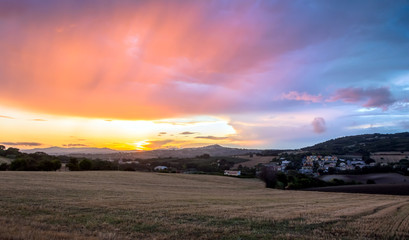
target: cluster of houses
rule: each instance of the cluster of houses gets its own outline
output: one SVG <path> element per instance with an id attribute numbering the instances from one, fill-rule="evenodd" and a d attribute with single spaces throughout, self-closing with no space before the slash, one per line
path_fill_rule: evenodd
<path id="1" fill-rule="evenodd" d="M 308 156 L 303 159 L 303 165 L 299 172 L 305 174 L 310 174 L 323 171 L 321 172 L 328 173 L 332 167 L 333 170 L 341 171 L 354 170 L 358 168 L 362 168 L 366 166 L 370 166 L 370 164 L 366 164 L 360 157 L 356 157 L 348 160 L 341 158 L 336 157 L 338 156 L 329 156 L 311 155 L 313 156 Z"/>
<path id="2" fill-rule="evenodd" d="M 329 156 L 311 155 L 303 158 L 301 168 L 298 169 L 298 172 L 305 174 L 310 174 L 327 173 L 333 171 L 341 171 L 356 170 L 357 168 L 361 168 L 369 166 L 375 166 L 375 163 L 366 164 L 361 157 L 355 156 L 346 158 L 342 158 L 335 156 Z M 289 165 L 291 165 L 291 161 L 287 160 L 284 158 L 280 158 L 278 162 L 273 162 L 263 165 L 273 171 L 286 172 Z"/>

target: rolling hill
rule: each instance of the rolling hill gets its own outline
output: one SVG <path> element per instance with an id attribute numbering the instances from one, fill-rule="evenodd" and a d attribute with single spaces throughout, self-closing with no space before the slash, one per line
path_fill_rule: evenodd
<path id="1" fill-rule="evenodd" d="M 310 147 L 302 148 L 302 150 L 307 151 L 324 153 L 341 154 L 360 153 L 375 152 L 398 151 L 409 151 L 409 132 L 402 132 L 404 133 L 388 134 L 381 134 L 377 133 L 342 137 L 323 142 Z"/>

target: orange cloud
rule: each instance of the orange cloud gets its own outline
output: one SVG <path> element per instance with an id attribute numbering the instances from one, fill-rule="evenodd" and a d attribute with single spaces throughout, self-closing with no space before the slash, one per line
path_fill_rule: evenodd
<path id="1" fill-rule="evenodd" d="M 51 13 L 37 6 L 18 8 L 10 15 L 5 15 L 12 33 L 3 35 L 0 44 L 2 72 L 0 76 L 3 80 L 0 92 L 0 99 L 4 105 L 55 114 L 108 118 L 124 118 L 155 119 L 202 113 L 208 114 L 221 112 L 232 108 L 241 98 L 242 85 L 247 83 L 245 79 L 237 78 L 237 74 L 252 73 L 268 56 L 262 51 L 254 51 L 262 32 L 254 21 L 247 19 L 248 11 L 247 4 L 237 4 L 234 8 L 216 9 L 205 2 L 186 2 L 182 5 L 178 4 L 161 4 L 154 2 L 145 2 L 142 6 L 117 3 L 106 7 L 97 8 L 84 4 L 83 8 L 55 2 Z"/>

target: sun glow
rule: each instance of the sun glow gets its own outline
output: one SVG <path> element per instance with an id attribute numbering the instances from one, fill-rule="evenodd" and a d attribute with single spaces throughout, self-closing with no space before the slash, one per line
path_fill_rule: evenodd
<path id="1" fill-rule="evenodd" d="M 147 141 L 149 140 L 142 140 L 144 141 L 140 141 L 135 143 L 134 144 L 136 148 L 136 150 L 142 151 L 145 150 L 150 150 L 150 148 L 146 146 L 150 145 L 151 144 Z"/>

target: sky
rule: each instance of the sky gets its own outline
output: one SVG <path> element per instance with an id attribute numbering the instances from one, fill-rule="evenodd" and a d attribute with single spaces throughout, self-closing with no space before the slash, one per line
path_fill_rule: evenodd
<path id="1" fill-rule="evenodd" d="M 409 130 L 409 0 L 347 0 L 343 1 L 327 0 L 306 1 L 188 0 L 158 1 L 58 0 L 0 0 L 0 144 L 23 149 L 51 147 L 105 147 L 121 150 L 146 150 L 164 148 L 195 147 L 216 144 L 233 147 L 265 149 L 291 149 L 309 146 L 329 139 L 356 134 L 405 132 Z"/>

